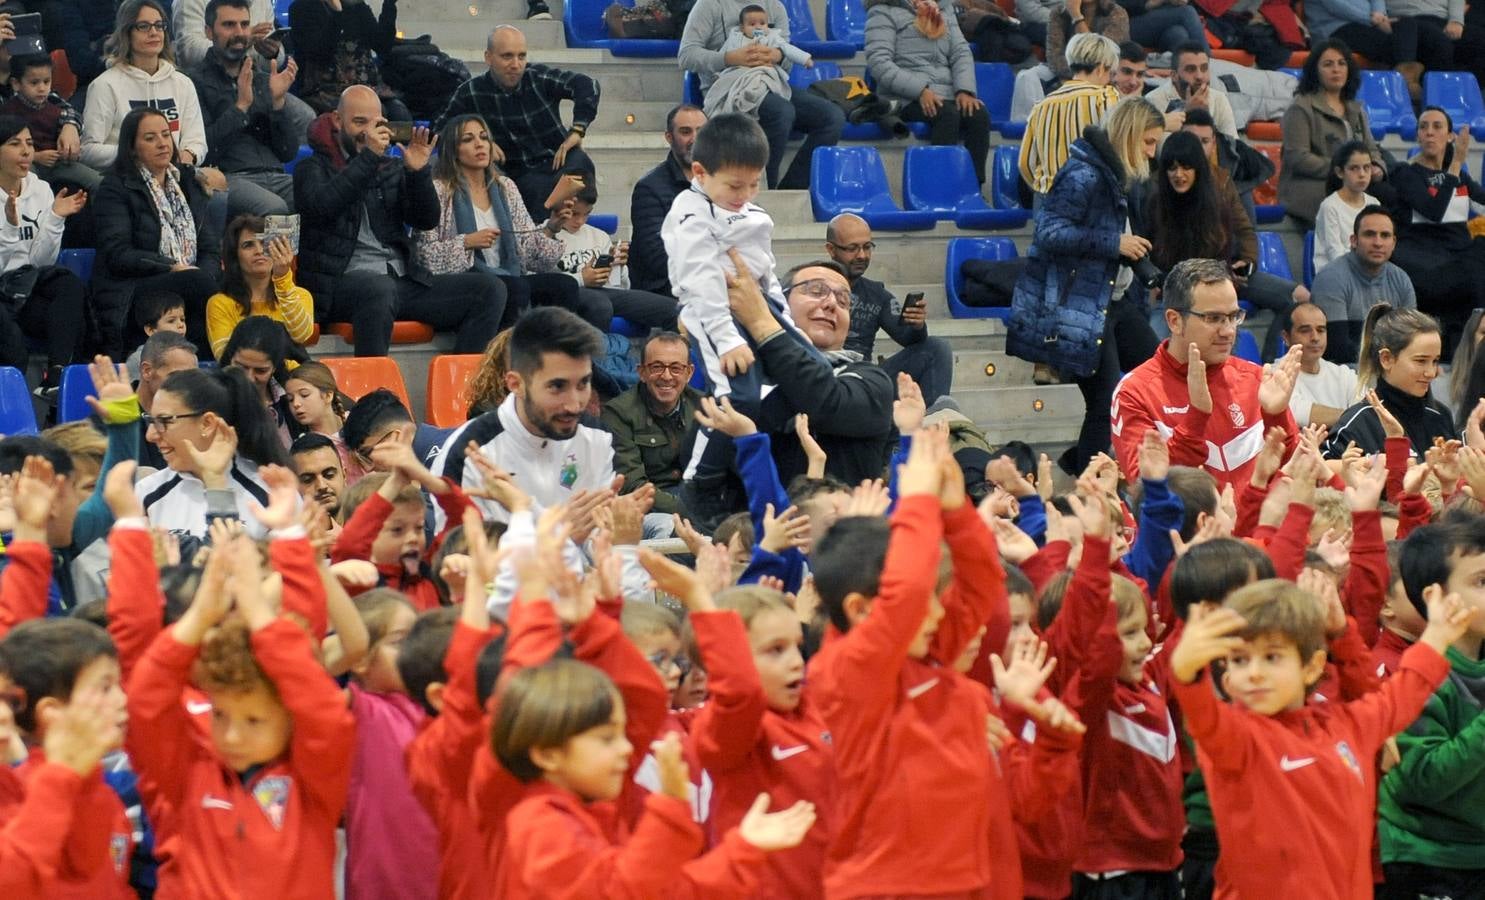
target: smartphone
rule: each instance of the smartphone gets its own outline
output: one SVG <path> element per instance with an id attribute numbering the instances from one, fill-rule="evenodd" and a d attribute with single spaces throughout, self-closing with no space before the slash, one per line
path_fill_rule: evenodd
<path id="1" fill-rule="evenodd" d="M 289 36 L 291 32 L 291 28 L 287 26 L 278 28 L 268 35 L 268 40 L 282 44 Z"/>
<path id="2" fill-rule="evenodd" d="M 602 254 L 597 257 L 592 268 L 599 269 L 611 268 L 613 263 L 613 254 Z"/>
<path id="3" fill-rule="evenodd" d="M 5 48 L 12 56 L 35 55 L 43 55 L 47 53 L 46 47 L 42 37 L 42 28 L 41 15 L 36 12 L 10 16 L 10 22 L 16 37 L 5 42 Z"/>
<path id="4" fill-rule="evenodd" d="M 924 304 L 924 292 L 912 292 L 907 295 L 903 303 L 902 310 L 899 315 L 899 324 L 903 323 L 907 311 L 911 308 L 919 307 Z"/>
<path id="5" fill-rule="evenodd" d="M 390 121 L 386 123 L 391 132 L 391 143 L 406 144 L 410 142 L 413 138 L 415 123 L 411 121 Z"/>

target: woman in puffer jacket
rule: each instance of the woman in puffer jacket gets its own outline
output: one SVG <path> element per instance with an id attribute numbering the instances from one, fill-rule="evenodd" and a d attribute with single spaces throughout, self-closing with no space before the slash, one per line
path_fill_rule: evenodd
<path id="1" fill-rule="evenodd" d="M 930 142 L 935 145 L 964 145 L 970 154 L 978 182 L 984 184 L 989 145 L 990 119 L 982 101 L 977 97 L 973 52 L 961 31 L 951 3 L 942 4 L 936 0 L 867 0 L 868 17 L 864 36 L 869 74 L 875 79 L 877 92 L 886 98 L 907 103 L 901 113 L 903 120 L 927 122 L 930 126 Z"/>
<path id="2" fill-rule="evenodd" d="M 1085 401 L 1085 416 L 1077 443 L 1058 460 L 1065 470 L 1077 475 L 1093 456 L 1110 448 L 1109 410 L 1121 371 L 1129 371 L 1152 355 L 1159 344 L 1148 324 L 1143 304 L 1124 297 L 1134 277 L 1130 266 L 1150 253 L 1150 242 L 1130 232 L 1128 190 L 1132 184 L 1147 178 L 1163 127 L 1162 115 L 1142 98 L 1119 103 L 1103 128 L 1089 126 L 1072 146 L 1068 162 L 1060 169 L 1036 216 L 1035 232 L 1025 271 L 1016 285 L 1008 328 L 1007 351 L 1022 359 L 1048 365 L 1076 379 Z"/>

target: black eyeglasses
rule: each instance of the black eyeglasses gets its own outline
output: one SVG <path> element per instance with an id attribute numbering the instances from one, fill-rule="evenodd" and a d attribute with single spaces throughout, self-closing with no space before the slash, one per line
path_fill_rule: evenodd
<path id="1" fill-rule="evenodd" d="M 853 255 L 862 251 L 873 252 L 877 244 L 873 241 L 869 241 L 862 243 L 844 245 L 826 241 L 832 246 L 846 254 Z"/>
<path id="2" fill-rule="evenodd" d="M 147 22 L 140 21 L 133 24 L 131 27 L 134 32 L 142 34 L 152 31 L 163 33 L 167 32 L 167 24 L 163 21 Z"/>
<path id="3" fill-rule="evenodd" d="M 1229 313 L 1215 312 L 1198 312 L 1189 309 L 1181 312 L 1185 315 L 1200 319 L 1205 324 L 1210 327 L 1217 328 L 1225 324 L 1240 326 L 1245 320 L 1246 312 L 1240 309 Z"/>
<path id="4" fill-rule="evenodd" d="M 659 377 L 667 373 L 674 377 L 681 378 L 686 376 L 691 368 L 691 363 L 666 364 L 658 362 L 645 364 L 644 368 L 652 377 Z"/>
<path id="5" fill-rule="evenodd" d="M 355 452 L 365 460 L 369 461 L 375 448 L 386 442 L 390 438 L 394 437 L 396 430 L 394 429 L 388 431 L 375 441 L 358 447 Z"/>
<path id="6" fill-rule="evenodd" d="M 141 420 L 147 428 L 152 428 L 162 432 L 178 421 L 196 418 L 203 416 L 205 411 L 191 413 L 158 415 L 141 414 Z"/>
<path id="7" fill-rule="evenodd" d="M 648 661 L 662 674 L 673 664 L 678 670 L 682 679 L 690 670 L 692 665 L 690 659 L 684 656 L 671 656 L 662 650 L 647 657 Z"/>

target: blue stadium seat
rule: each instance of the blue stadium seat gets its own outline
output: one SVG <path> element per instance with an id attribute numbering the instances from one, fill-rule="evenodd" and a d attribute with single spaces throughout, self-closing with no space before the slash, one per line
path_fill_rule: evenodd
<path id="1" fill-rule="evenodd" d="M 94 249 L 88 248 L 65 249 L 59 253 L 58 264 L 70 270 L 86 283 L 90 281 L 91 274 L 96 253 Z"/>
<path id="2" fill-rule="evenodd" d="M 991 206 L 999 210 L 1022 209 L 1019 188 L 1021 181 L 1019 166 L 1019 146 L 1002 144 L 993 148 L 987 176 L 991 184 Z"/>
<path id="3" fill-rule="evenodd" d="M 308 145 L 301 145 L 293 159 L 284 164 L 284 169 L 287 174 L 292 174 L 299 163 L 313 154 L 312 148 Z"/>
<path id="4" fill-rule="evenodd" d="M 1256 266 L 1257 270 L 1293 281 L 1292 269 L 1280 234 L 1276 232 L 1264 231 L 1258 233 L 1259 254 Z"/>
<path id="5" fill-rule="evenodd" d="M 849 59 L 854 56 L 857 48 L 855 44 L 842 40 L 825 40 L 820 37 L 815 25 L 808 0 L 782 0 L 789 22 L 790 42 L 818 59 L 824 58 Z"/>
<path id="6" fill-rule="evenodd" d="M 1234 356 L 1256 364 L 1262 365 L 1262 358 L 1259 345 L 1254 335 L 1248 331 L 1239 328 L 1233 352 Z"/>
<path id="7" fill-rule="evenodd" d="M 67 365 L 63 371 L 58 398 L 57 417 L 58 424 L 87 419 L 93 411 L 86 401 L 86 397 L 93 394 L 93 383 L 87 365 L 81 364 Z"/>
<path id="8" fill-rule="evenodd" d="M 1297 79 L 1301 78 L 1303 69 L 1291 67 L 1280 67 L 1277 71 Z"/>
<path id="9" fill-rule="evenodd" d="M 612 334 L 617 334 L 632 338 L 643 338 L 648 336 L 650 332 L 650 327 L 629 321 L 615 314 L 607 331 Z"/>
<path id="10" fill-rule="evenodd" d="M 292 4 L 293 0 L 275 0 L 274 5 L 275 21 L 278 27 L 287 27 L 289 24 L 289 9 Z"/>
<path id="11" fill-rule="evenodd" d="M 826 60 L 817 60 L 813 68 L 793 66 L 790 71 L 789 80 L 792 90 L 805 91 L 816 81 L 830 80 L 842 77 L 842 73 L 837 63 Z M 876 141 L 889 136 L 877 125 L 873 123 L 853 124 L 848 121 L 842 130 L 842 139 L 852 141 Z"/>
<path id="12" fill-rule="evenodd" d="M 617 214 L 591 214 L 588 218 L 587 223 L 603 231 L 612 236 L 616 233 L 619 225 L 619 218 Z"/>
<path id="13" fill-rule="evenodd" d="M 682 102 L 696 106 L 702 107 L 704 103 L 699 77 L 694 71 L 686 70 L 683 76 L 683 85 Z"/>
<path id="14" fill-rule="evenodd" d="M 932 212 L 903 210 L 891 196 L 884 166 L 875 146 L 834 147 L 817 147 L 812 158 L 810 196 L 816 221 L 824 222 L 843 212 L 857 213 L 875 229 L 888 230 L 926 230 L 935 227 L 936 217 Z"/>
<path id="15" fill-rule="evenodd" d="M 6 366 L 0 368 L 0 435 L 8 436 L 25 435 L 36 435 L 38 431 L 31 395 L 23 373 L 17 368 Z"/>
<path id="16" fill-rule="evenodd" d="M 1024 135 L 1027 122 L 1013 122 L 1010 115 L 1015 76 L 1009 65 L 1002 63 L 976 63 L 976 90 L 978 98 L 985 103 L 993 128 L 1007 138 L 1018 139 Z"/>
<path id="17" fill-rule="evenodd" d="M 904 204 L 910 209 L 932 211 L 941 221 L 953 221 L 959 228 L 974 229 L 1014 228 L 1025 224 L 1030 214 L 1018 209 L 994 209 L 984 202 L 974 175 L 972 161 L 967 150 L 961 146 L 918 146 L 908 148 L 904 156 L 903 183 Z"/>
<path id="18" fill-rule="evenodd" d="M 863 0 L 826 0 L 826 28 L 828 37 L 832 40 L 847 42 L 858 50 L 864 49 L 864 34 L 867 15 Z"/>
<path id="19" fill-rule="evenodd" d="M 679 40 L 609 38 L 603 15 L 611 0 L 568 0 L 564 0 L 563 20 L 567 46 L 573 48 L 606 49 L 615 56 L 652 58 L 677 56 Z M 612 0 L 624 6 L 632 7 L 635 0 Z"/>
<path id="20" fill-rule="evenodd" d="M 1412 102 L 1404 79 L 1399 72 L 1368 69 L 1362 69 L 1358 97 L 1367 112 L 1371 130 L 1374 138 L 1380 141 L 1387 132 L 1395 132 L 1406 141 L 1415 140 L 1417 131 L 1417 119 L 1413 112 Z"/>
<path id="21" fill-rule="evenodd" d="M 1315 272 L 1314 256 L 1315 242 L 1315 232 L 1311 230 L 1305 233 L 1303 248 L 1302 270 L 1303 282 L 1307 288 L 1312 285 Z"/>
<path id="22" fill-rule="evenodd" d="M 1018 256 L 1013 239 L 1004 237 L 989 238 L 955 238 L 949 242 L 946 255 L 945 272 L 945 283 L 948 305 L 953 318 L 1006 318 L 1010 313 L 1010 307 L 974 307 L 965 305 L 960 298 L 964 287 L 964 278 L 960 270 L 965 261 L 973 259 L 1000 260 L 1013 260 Z"/>
<path id="23" fill-rule="evenodd" d="M 1480 86 L 1473 74 L 1466 72 L 1426 72 L 1424 76 L 1424 104 L 1442 107 L 1452 119 L 1455 129 L 1468 126 L 1474 138 L 1485 139 L 1485 100 L 1482 96 Z"/>

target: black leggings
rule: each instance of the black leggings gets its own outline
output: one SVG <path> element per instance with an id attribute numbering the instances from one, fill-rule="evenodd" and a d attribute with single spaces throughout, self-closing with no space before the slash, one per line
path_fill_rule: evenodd
<path id="1" fill-rule="evenodd" d="M 0 303 L 0 365 L 14 366 L 24 371 L 29 357 L 28 338 L 44 341 L 49 366 L 64 366 L 80 361 L 85 322 L 84 309 L 86 289 L 82 281 L 68 269 L 56 266 L 41 267 L 30 297 L 14 312 Z"/>
<path id="2" fill-rule="evenodd" d="M 978 184 L 986 181 L 986 167 L 990 144 L 990 122 L 986 108 L 982 105 L 967 117 L 962 115 L 955 101 L 951 99 L 941 101 L 938 111 L 931 119 L 923 112 L 920 101 L 915 100 L 902 109 L 901 116 L 905 121 L 916 121 L 927 122 L 930 126 L 929 141 L 934 146 L 952 146 L 962 143 L 970 154 Z"/>
<path id="3" fill-rule="evenodd" d="M 1094 455 L 1109 450 L 1111 443 L 1110 409 L 1114 391 L 1123 373 L 1131 370 L 1150 358 L 1158 348 L 1159 340 L 1149 325 L 1148 316 L 1142 304 L 1131 300 L 1121 299 L 1110 304 L 1106 316 L 1099 363 L 1094 372 L 1077 382 L 1085 403 L 1085 415 L 1077 443 L 1061 460 L 1064 469 L 1075 476 L 1083 471 Z"/>
<path id="4" fill-rule="evenodd" d="M 585 296 L 599 292 L 580 292 L 577 281 L 567 274 L 553 272 L 513 276 L 499 276 L 506 286 L 509 297 L 501 329 L 513 324 L 522 312 L 533 306 L 558 306 L 569 310 L 600 330 L 605 332 L 609 328 L 614 312 L 612 304 L 602 297 Z"/>

